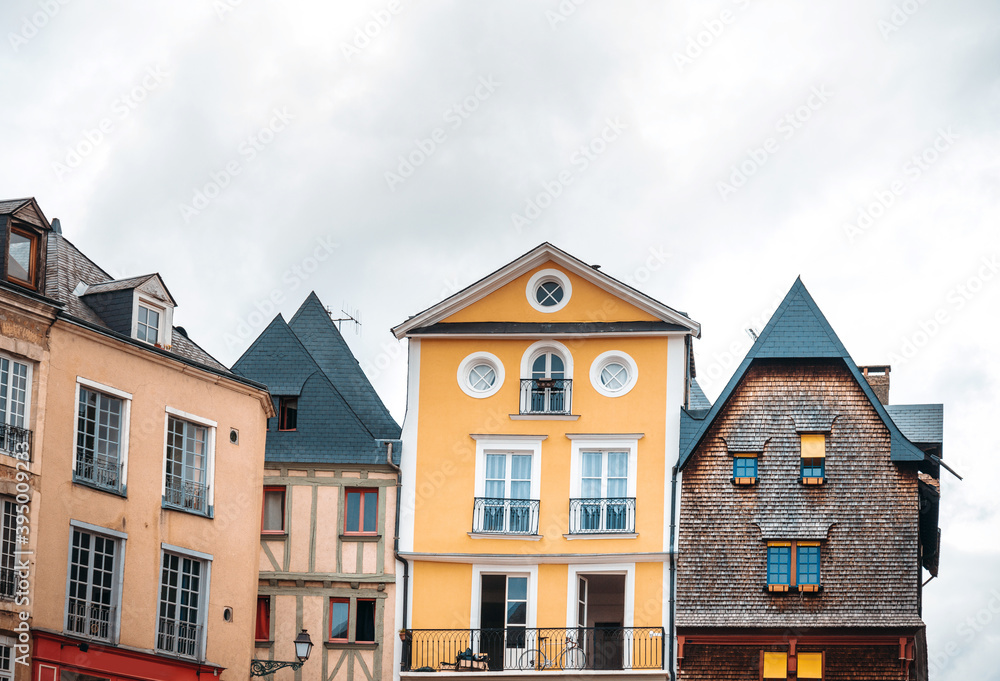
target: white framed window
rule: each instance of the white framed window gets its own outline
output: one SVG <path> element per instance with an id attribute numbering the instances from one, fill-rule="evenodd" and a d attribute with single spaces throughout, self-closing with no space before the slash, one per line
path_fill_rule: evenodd
<path id="1" fill-rule="evenodd" d="M 607 397 L 619 397 L 630 392 L 637 382 L 638 376 L 637 364 L 632 357 L 622 351 L 612 350 L 600 354 L 593 362 L 590 369 L 590 379 L 594 388 L 598 393 Z"/>
<path id="2" fill-rule="evenodd" d="M 215 422 L 167 407 L 164 467 L 163 503 L 165 507 L 186 511 L 212 517 L 214 496 L 213 495 L 215 440 L 217 426 Z"/>
<path id="3" fill-rule="evenodd" d="M 529 303 L 535 310 L 545 313 L 552 313 L 563 309 L 568 303 L 572 295 L 572 285 L 568 276 L 559 270 L 553 269 L 542 269 L 527 280 L 526 295 Z"/>
<path id="4" fill-rule="evenodd" d="M 538 522 L 541 460 L 541 443 L 545 436 L 505 436 L 473 435 L 477 442 L 475 492 L 472 536 L 491 534 L 527 536 L 538 539 Z"/>
<path id="5" fill-rule="evenodd" d="M 553 340 L 543 340 L 530 345 L 522 356 L 521 369 L 520 414 L 570 414 L 572 405 L 573 358 L 568 348 L 563 344 Z"/>
<path id="6" fill-rule="evenodd" d="M 7 497 L 0 497 L 0 598 L 7 600 L 14 599 L 17 581 L 16 568 L 18 546 L 17 541 L 17 513 L 14 499 Z"/>
<path id="7" fill-rule="evenodd" d="M 127 459 L 131 394 L 78 376 L 77 381 L 77 404 L 76 451 L 73 463 L 73 481 L 124 495 L 126 489 Z"/>
<path id="8" fill-rule="evenodd" d="M 24 460 L 28 460 L 31 436 L 29 432 L 31 388 L 31 365 L 0 354 L 0 452 L 12 456 L 20 455 Z"/>
<path id="9" fill-rule="evenodd" d="M 169 348 L 172 341 L 172 318 L 173 310 L 172 306 L 147 295 L 142 294 L 136 289 L 133 300 L 133 337 L 149 344 Z"/>
<path id="10" fill-rule="evenodd" d="M 74 635 L 115 643 L 117 639 L 119 627 L 125 534 L 75 521 L 71 521 L 65 628 L 66 632 Z"/>
<path id="11" fill-rule="evenodd" d="M 636 494 L 638 442 L 642 434 L 583 435 L 566 434 L 571 439 L 569 532 L 567 537 L 614 534 L 634 535 L 636 531 Z"/>
<path id="12" fill-rule="evenodd" d="M 463 359 L 458 368 L 457 377 L 458 383 L 463 392 L 471 397 L 480 399 L 492 396 L 502 387 L 505 377 L 505 373 L 503 364 L 496 355 L 488 352 L 477 352 L 469 355 Z"/>
<path id="13" fill-rule="evenodd" d="M 156 344 L 160 342 L 160 337 L 159 333 L 160 327 L 161 310 L 140 303 L 138 308 L 136 337 L 140 340 L 152 344 Z"/>
<path id="14" fill-rule="evenodd" d="M 14 677 L 14 657 L 13 653 L 14 639 L 6 636 L 0 636 L 0 681 L 13 681 Z"/>
<path id="15" fill-rule="evenodd" d="M 163 544 L 162 548 L 158 605 L 158 616 L 156 650 L 180 656 L 200 659 L 204 658 L 205 624 L 208 604 L 212 556 L 174 546 Z"/>

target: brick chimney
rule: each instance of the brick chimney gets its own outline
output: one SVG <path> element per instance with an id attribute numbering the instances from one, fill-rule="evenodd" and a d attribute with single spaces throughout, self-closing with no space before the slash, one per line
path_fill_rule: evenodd
<path id="1" fill-rule="evenodd" d="M 874 365 L 868 366 L 858 367 L 867 380 L 876 396 L 883 405 L 889 404 L 890 373 L 891 369 L 890 365 Z"/>

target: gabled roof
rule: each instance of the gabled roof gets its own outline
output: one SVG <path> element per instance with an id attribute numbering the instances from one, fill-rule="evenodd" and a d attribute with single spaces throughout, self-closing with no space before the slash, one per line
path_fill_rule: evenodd
<path id="1" fill-rule="evenodd" d="M 47 230 L 52 228 L 49 222 L 44 215 L 34 198 L 29 197 L 27 198 L 4 200 L 0 201 L 0 215 L 10 215 L 40 227 Z"/>
<path id="2" fill-rule="evenodd" d="M 810 359 L 815 358 L 841 358 L 889 431 L 891 446 L 891 460 L 898 462 L 920 462 L 926 459 L 924 452 L 906 438 L 875 395 L 869 384 L 799 278 L 798 277 L 781 303 L 712 407 L 707 410 L 681 410 L 680 447 L 678 467 L 682 468 L 725 406 L 754 360 L 768 358 Z"/>
<path id="3" fill-rule="evenodd" d="M 399 439 L 401 430 L 387 410 L 315 292 L 311 292 L 289 322 L 289 326 L 328 378 L 377 439 Z"/>
<path id="4" fill-rule="evenodd" d="M 391 330 L 398 340 L 404 337 L 412 330 L 431 326 L 481 299 L 531 270 L 547 262 L 551 261 L 591 283 L 665 322 L 675 324 L 698 337 L 702 331 L 700 325 L 685 314 L 662 303 L 593 267 L 547 242 L 545 242 L 522 256 L 435 305 L 415 315 Z"/>
<path id="5" fill-rule="evenodd" d="M 123 290 L 130 290 L 139 288 L 152 280 L 161 288 L 171 305 L 176 307 L 176 303 L 158 272 L 144 275 L 98 283 L 89 286 L 83 296 Z"/>

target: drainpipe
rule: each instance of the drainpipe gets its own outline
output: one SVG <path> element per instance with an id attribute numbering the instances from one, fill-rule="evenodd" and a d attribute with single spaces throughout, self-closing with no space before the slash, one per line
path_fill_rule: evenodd
<path id="1" fill-rule="evenodd" d="M 390 440 L 387 444 L 387 462 L 390 467 L 396 471 L 397 475 L 395 512 L 394 553 L 395 559 L 403 563 L 404 567 L 404 571 L 402 589 L 402 625 L 398 628 L 407 629 L 408 613 L 408 589 L 409 563 L 399 555 L 399 531 L 401 500 L 401 491 L 402 473 L 401 468 L 393 463 L 392 458 L 393 444 Z"/>
<path id="2" fill-rule="evenodd" d="M 670 639 L 668 643 L 669 671 L 671 679 L 675 679 L 674 668 L 674 653 L 676 637 L 675 630 L 676 586 L 676 559 L 675 546 L 676 524 L 676 505 L 677 466 L 674 465 L 671 472 L 671 495 L 670 538 L 670 599 L 669 622 L 669 633 Z"/>

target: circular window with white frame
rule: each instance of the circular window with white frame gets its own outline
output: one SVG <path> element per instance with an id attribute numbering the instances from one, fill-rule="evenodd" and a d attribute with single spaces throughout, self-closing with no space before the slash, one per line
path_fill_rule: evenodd
<path id="1" fill-rule="evenodd" d="M 488 352 L 477 352 L 469 355 L 460 363 L 457 374 L 458 383 L 463 392 L 473 398 L 484 398 L 492 396 L 502 387 L 505 375 L 503 365 L 499 358 Z"/>
<path id="2" fill-rule="evenodd" d="M 626 353 L 619 351 L 609 351 L 601 354 L 595 359 L 591 366 L 590 375 L 591 383 L 597 392 L 608 397 L 619 397 L 628 393 L 635 386 L 638 376 L 638 370 L 635 361 Z"/>
<path id="3" fill-rule="evenodd" d="M 526 294 L 529 304 L 536 310 L 546 313 L 556 312 L 564 308 L 571 298 L 572 292 L 572 286 L 568 277 L 561 271 L 554 269 L 544 269 L 534 274 L 529 280 L 526 287 Z"/>

